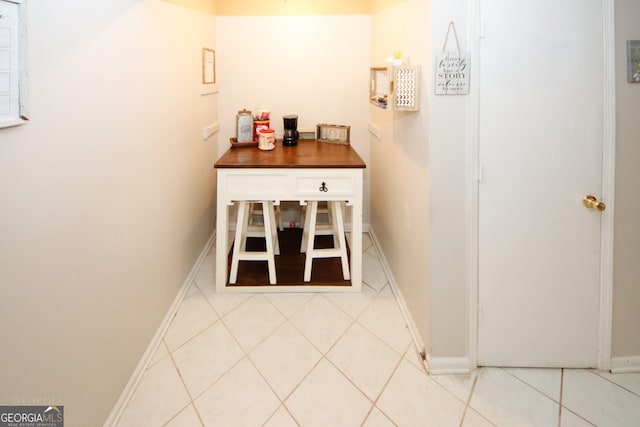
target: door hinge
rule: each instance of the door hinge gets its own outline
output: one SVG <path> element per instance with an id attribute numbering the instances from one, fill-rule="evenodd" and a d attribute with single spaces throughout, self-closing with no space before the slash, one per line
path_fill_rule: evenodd
<path id="1" fill-rule="evenodd" d="M 480 163 L 478 164 L 477 177 L 477 182 L 480 183 L 483 181 L 483 167 L 482 163 Z"/>

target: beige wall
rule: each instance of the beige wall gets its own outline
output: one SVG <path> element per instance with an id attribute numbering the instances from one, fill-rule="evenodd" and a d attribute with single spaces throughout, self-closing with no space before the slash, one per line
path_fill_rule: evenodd
<path id="1" fill-rule="evenodd" d="M 217 0 L 217 14 L 220 16 L 255 16 L 328 15 L 367 14 L 371 12 L 370 0 L 283 0 Z"/>
<path id="2" fill-rule="evenodd" d="M 430 41 L 428 0 L 408 0 L 401 2 L 374 2 L 374 13 L 371 66 L 385 66 L 386 58 L 401 50 L 408 63 L 422 66 L 421 95 L 421 108 L 419 112 L 395 113 L 370 105 L 371 123 L 381 129 L 382 139 L 371 138 L 371 228 L 382 249 L 422 338 L 428 346 L 431 340 L 429 272 L 431 267 L 429 241 L 430 214 L 429 201 L 430 187 L 429 166 L 429 109 L 427 105 L 428 78 L 430 67 Z"/>
<path id="3" fill-rule="evenodd" d="M 216 0 L 160 0 L 166 2 L 171 3 L 194 10 L 204 12 L 211 14 L 216 14 Z"/>
<path id="4" fill-rule="evenodd" d="M 640 257 L 640 191 L 638 187 L 640 180 L 640 112 L 640 84 L 628 84 L 626 76 L 626 40 L 640 40 L 640 28 L 638 24 L 640 17 L 640 3 L 636 0 L 616 0 L 616 65 L 617 71 L 616 84 L 617 122 L 615 223 L 614 302 L 613 333 L 613 357 L 640 356 Z"/>
<path id="5" fill-rule="evenodd" d="M 68 425 L 93 426 L 103 424 L 213 230 L 215 180 L 211 165 L 215 158 L 215 139 L 202 141 L 203 127 L 217 120 L 216 95 L 200 96 L 201 47 L 215 45 L 214 16 L 157 0 L 115 0 L 96 2 L 62 0 L 28 2 L 28 51 L 31 121 L 23 126 L 0 130 L 0 339 L 0 404 L 51 403 L 64 405 Z"/>

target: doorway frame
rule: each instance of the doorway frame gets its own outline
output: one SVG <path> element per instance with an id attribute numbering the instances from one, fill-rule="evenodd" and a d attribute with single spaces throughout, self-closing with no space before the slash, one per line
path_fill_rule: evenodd
<path id="1" fill-rule="evenodd" d="M 602 0 L 603 10 L 604 38 L 603 127 L 602 198 L 607 204 L 607 214 L 602 216 L 601 226 L 600 269 L 600 292 L 597 369 L 603 371 L 611 370 L 612 338 L 614 218 L 615 210 L 615 141 L 616 137 L 615 90 L 615 0 Z M 466 199 L 468 216 L 467 255 L 468 331 L 468 358 L 470 371 L 478 367 L 479 266 L 479 180 L 481 171 L 479 165 L 479 136 L 480 90 L 471 90 L 467 100 L 467 174 L 467 195 Z M 472 88 L 479 88 L 480 41 L 482 37 L 483 23 L 480 0 L 470 0 L 468 44 L 470 48 L 471 63 L 470 84 Z"/>

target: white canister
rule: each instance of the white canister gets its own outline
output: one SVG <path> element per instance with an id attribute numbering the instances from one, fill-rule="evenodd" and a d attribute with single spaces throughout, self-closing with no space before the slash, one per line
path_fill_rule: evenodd
<path id="1" fill-rule="evenodd" d="M 253 141 L 253 117 L 250 110 L 243 109 L 237 113 L 236 117 L 237 127 L 237 142 L 248 142 Z"/>
<path id="2" fill-rule="evenodd" d="M 260 129 L 259 133 L 258 148 L 261 150 L 271 150 L 275 148 L 275 130 L 270 128 Z"/>

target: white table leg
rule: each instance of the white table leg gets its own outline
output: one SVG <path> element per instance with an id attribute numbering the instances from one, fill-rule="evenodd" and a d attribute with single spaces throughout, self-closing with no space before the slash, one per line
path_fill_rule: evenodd
<path id="1" fill-rule="evenodd" d="M 227 263 L 228 255 L 227 250 L 228 228 L 228 206 L 223 200 L 219 198 L 217 204 L 216 233 L 216 281 L 215 279 L 216 293 L 224 292 L 226 288 L 227 276 Z"/>

